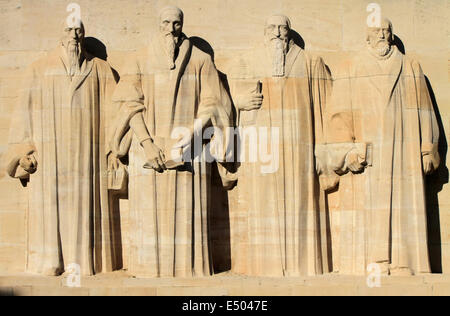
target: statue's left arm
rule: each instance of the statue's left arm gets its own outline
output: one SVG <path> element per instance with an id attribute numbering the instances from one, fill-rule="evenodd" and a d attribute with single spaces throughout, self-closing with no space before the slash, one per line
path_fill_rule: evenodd
<path id="1" fill-rule="evenodd" d="M 415 76 L 418 107 L 420 124 L 421 142 L 421 151 L 423 163 L 423 169 L 425 174 L 432 174 L 439 166 L 441 161 L 438 150 L 439 140 L 439 128 L 433 104 L 427 83 L 421 67 L 419 63 L 413 61 L 412 63 Z"/>
<path id="2" fill-rule="evenodd" d="M 38 163 L 35 157 L 36 151 L 33 134 L 33 120 L 32 116 L 34 105 L 38 105 L 42 101 L 40 83 L 37 74 L 38 70 L 36 65 L 31 65 L 24 74 L 21 84 L 19 101 L 13 115 L 12 121 L 10 126 L 9 144 L 6 158 L 7 162 L 6 171 L 10 177 L 21 179 L 26 179 L 37 170 Z"/>
<path id="3" fill-rule="evenodd" d="M 335 187 L 340 179 L 335 172 L 330 168 L 330 164 L 328 162 L 328 149 L 326 145 L 327 126 L 326 119 L 327 104 L 328 104 L 331 96 L 332 86 L 333 86 L 331 73 L 322 58 L 314 58 L 311 67 L 311 82 L 312 104 L 314 123 L 315 143 L 314 145 L 315 149 L 316 169 L 319 176 L 322 189 L 326 190 Z"/>
<path id="4" fill-rule="evenodd" d="M 200 101 L 197 116 L 201 123 L 193 128 L 193 133 L 202 133 L 203 129 L 207 127 L 214 127 L 215 130 L 221 132 L 222 139 L 217 139 L 218 135 L 214 135 L 216 143 L 221 147 L 218 152 L 214 152 L 215 156 L 221 155 L 217 159 L 218 168 L 224 187 L 232 188 L 237 179 L 234 163 L 228 163 L 226 158 L 230 140 L 228 133 L 233 126 L 232 102 L 230 97 L 220 79 L 219 74 L 211 58 L 209 56 L 203 63 L 201 71 L 201 82 Z"/>

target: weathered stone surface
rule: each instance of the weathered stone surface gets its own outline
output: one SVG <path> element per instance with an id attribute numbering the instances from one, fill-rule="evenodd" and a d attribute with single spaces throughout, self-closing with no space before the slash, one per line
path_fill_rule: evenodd
<path id="1" fill-rule="evenodd" d="M 274 278 L 270 279 L 237 277 L 232 275 L 220 277 L 215 277 L 215 283 L 208 284 L 198 279 L 192 279 L 184 284 L 172 279 L 136 279 L 134 285 L 122 282 L 128 279 L 120 273 L 86 278 L 82 280 L 80 288 L 69 288 L 62 282 L 62 278 L 57 278 L 59 282 L 55 282 L 55 278 L 16 275 L 8 278 L 0 277 L 0 295 L 29 296 L 43 295 L 47 296 L 56 295 L 95 296 L 225 296 L 284 296 L 288 295 L 303 296 L 444 296 L 450 295 L 449 282 L 441 277 L 425 283 L 422 277 L 415 278 L 415 283 L 394 278 L 386 284 L 383 278 L 381 287 L 369 288 L 365 282 L 365 278 L 359 277 L 326 276 L 315 282 L 310 282 L 306 279 L 295 278 L 295 282 L 288 278 Z"/>
<path id="2" fill-rule="evenodd" d="M 249 52 L 257 50 L 264 39 L 264 24 L 267 18 L 274 13 L 288 14 L 292 23 L 291 27 L 302 37 L 307 52 L 315 56 L 321 56 L 333 75 L 338 73 L 339 64 L 365 48 L 367 8 L 369 1 L 351 0 L 308 0 L 304 1 L 288 0 L 275 1 L 269 0 L 224 1 L 216 0 L 179 0 L 174 3 L 183 9 L 185 17 L 183 32 L 190 36 L 195 36 L 202 49 L 211 55 L 218 70 L 226 75 L 232 84 L 229 65 Z M 33 62 L 45 56 L 59 42 L 61 21 L 69 14 L 66 10 L 67 2 L 60 0 L 3 0 L 0 10 L 0 270 L 0 275 L 25 272 L 28 252 L 30 215 L 36 210 L 29 209 L 29 188 L 6 176 L 6 154 L 12 115 L 18 105 L 23 71 Z M 447 276 L 428 275 L 410 278 L 396 277 L 382 280 L 382 288 L 368 290 L 365 278 L 328 275 L 313 278 L 261 279 L 227 274 L 210 278 L 149 281 L 145 279 L 119 275 L 84 279 L 82 289 L 68 289 L 61 286 L 65 279 L 32 278 L 16 276 L 0 278 L 0 286 L 7 295 L 65 294 L 70 295 L 191 295 L 365 295 L 441 295 L 449 293 Z M 437 173 L 428 177 L 426 188 L 428 227 L 428 239 L 431 267 L 434 272 L 450 273 L 450 190 L 448 184 L 447 153 L 447 141 L 450 130 L 450 54 L 448 44 L 448 20 L 450 7 L 447 0 L 379 0 L 383 14 L 393 21 L 395 35 L 402 41 L 398 43 L 412 59 L 420 61 L 426 79 L 432 90 L 431 96 L 441 134 L 439 148 L 443 162 Z M 151 38 L 158 34 L 159 12 L 170 1 L 126 0 L 78 0 L 88 37 L 92 35 L 89 50 L 106 60 L 121 76 L 127 72 L 127 63 L 134 52 L 151 44 Z M 238 255 L 246 255 L 241 242 L 242 230 L 238 226 L 247 220 L 242 209 L 242 197 L 246 192 L 239 187 L 228 193 L 222 191 L 221 185 L 215 184 L 215 189 L 226 197 L 211 199 L 216 211 L 212 218 L 222 222 L 211 229 L 211 272 L 222 272 L 236 266 Z M 124 250 L 119 261 L 125 269 L 136 264 L 137 241 L 135 215 L 136 203 L 123 199 L 119 202 L 120 216 L 116 215 L 114 225 L 121 228 L 120 244 Z M 330 200 L 330 209 L 337 209 L 342 201 L 333 194 Z M 302 175 L 301 181 L 292 182 L 295 188 L 307 182 Z M 249 273 L 248 265 L 242 264 L 238 272 Z M 148 195 L 144 188 L 138 188 L 135 195 Z M 250 197 L 266 202 L 267 194 Z M 286 273 L 280 269 L 274 268 L 275 274 Z M 295 169 L 285 178 L 295 177 Z M 333 227 L 331 233 L 335 235 L 339 228 Z M 141 239 L 142 244 L 148 244 L 148 240 Z M 427 241 L 421 240 L 423 247 Z"/>

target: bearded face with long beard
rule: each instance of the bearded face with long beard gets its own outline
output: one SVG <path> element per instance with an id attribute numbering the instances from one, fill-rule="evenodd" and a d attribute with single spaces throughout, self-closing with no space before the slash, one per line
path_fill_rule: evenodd
<path id="1" fill-rule="evenodd" d="M 368 31 L 368 38 L 367 40 L 368 44 L 368 48 L 371 54 L 380 59 L 384 59 L 389 57 L 392 52 L 393 36 L 392 32 L 392 28 L 389 22 L 383 20 L 383 24 L 381 28 L 370 28 Z"/>
<path id="2" fill-rule="evenodd" d="M 69 64 L 68 67 L 69 67 L 68 71 L 71 78 L 80 72 L 80 64 L 82 55 L 84 35 L 84 29 L 82 25 L 78 27 L 66 27 L 64 36 L 62 43 L 66 51 L 67 56 Z"/>
<path id="3" fill-rule="evenodd" d="M 290 30 L 289 26 L 290 22 L 286 20 L 286 17 L 282 16 L 273 16 L 267 21 L 265 33 L 265 42 L 266 46 L 269 50 L 272 58 L 272 77 L 283 77 L 285 74 L 285 68 L 286 56 L 288 51 L 289 43 L 289 34 Z"/>
<path id="4" fill-rule="evenodd" d="M 161 13 L 160 20 L 160 33 L 162 38 L 163 46 L 167 56 L 169 68 L 172 70 L 175 69 L 175 61 L 177 57 L 177 49 L 180 44 L 180 39 L 182 34 L 183 20 L 183 13 L 177 8 L 173 7 L 169 7 Z"/>
<path id="5" fill-rule="evenodd" d="M 163 35 L 164 47 L 164 48 L 168 57 L 168 61 L 170 69 L 175 69 L 175 54 L 177 42 L 177 40 L 172 33 L 170 33 Z"/>

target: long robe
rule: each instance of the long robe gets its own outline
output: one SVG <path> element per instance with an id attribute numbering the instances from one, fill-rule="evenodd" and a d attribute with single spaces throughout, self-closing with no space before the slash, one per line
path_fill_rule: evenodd
<path id="1" fill-rule="evenodd" d="M 87 56 L 82 64 L 80 73 L 71 78 L 66 71 L 68 63 L 61 46 L 30 66 L 24 78 L 20 100 L 11 124 L 9 160 L 8 171 L 11 176 L 21 178 L 27 177 L 26 173 L 19 165 L 19 159 L 33 152 L 38 164 L 37 172 L 30 177 L 29 191 L 28 236 L 27 272 L 53 275 L 63 272 L 64 268 L 72 264 L 80 264 L 82 275 L 90 275 L 103 271 L 112 271 L 114 267 L 110 237 L 107 181 L 106 142 L 107 125 L 111 120 L 112 114 L 107 106 L 115 85 L 115 79 L 111 68 L 107 63 L 99 59 Z"/>
<path id="2" fill-rule="evenodd" d="M 439 155 L 437 150 L 439 134 L 436 118 L 423 72 L 419 64 L 393 47 L 394 51 L 390 58 L 382 64 L 367 51 L 359 54 L 350 61 L 343 64 L 335 80 L 332 100 L 329 107 L 329 142 L 334 144 L 351 143 L 369 144 L 369 165 L 362 174 L 349 174 L 342 177 L 339 189 L 338 210 L 332 214 L 333 248 L 334 271 L 345 274 L 364 274 L 371 263 L 389 263 L 391 272 L 424 273 L 430 272 L 430 267 L 427 243 L 427 226 L 424 173 L 422 163 L 422 155 L 431 155 L 435 169 L 439 164 Z M 343 161 L 343 156 L 336 152 L 332 154 L 334 162 Z"/>
<path id="3" fill-rule="evenodd" d="M 120 113 L 116 124 L 117 132 L 113 141 L 115 150 L 129 153 L 130 242 L 128 271 L 134 275 L 149 277 L 178 277 L 209 276 L 212 271 L 210 246 L 209 223 L 211 198 L 211 164 L 202 159 L 186 162 L 184 166 L 161 173 L 143 168 L 146 161 L 144 151 L 136 136 L 130 131 L 124 136 L 122 132 L 129 129 L 129 121 L 137 112 L 142 112 L 149 133 L 157 145 L 163 150 L 164 144 L 171 143 L 172 132 L 178 127 L 192 129 L 195 119 L 202 119 L 206 125 L 209 120 L 211 125 L 225 127 L 231 125 L 231 103 L 219 81 L 218 73 L 210 56 L 193 46 L 189 39 L 184 38 L 173 71 L 169 69 L 163 45 L 158 39 L 148 47 L 137 52 L 130 57 L 122 72 L 122 79 L 117 88 L 113 99 L 120 108 Z M 131 147 L 125 144 L 131 139 Z M 166 158 L 171 155 L 166 151 Z"/>
<path id="4" fill-rule="evenodd" d="M 285 77 L 272 77 L 272 61 L 267 50 L 263 48 L 253 51 L 236 61 L 230 72 L 233 100 L 239 100 L 240 96 L 255 92 L 258 81 L 262 82 L 264 99 L 261 109 L 247 112 L 241 111 L 239 116 L 241 132 L 241 160 L 238 175 L 238 201 L 237 210 L 231 215 L 234 219 L 232 224 L 233 246 L 232 264 L 234 273 L 259 276 L 283 276 L 316 275 L 328 271 L 326 240 L 326 230 L 325 213 L 319 210 L 321 194 L 316 169 L 315 152 L 315 142 L 321 143 L 323 136 L 322 115 L 331 86 L 331 77 L 322 59 L 311 56 L 291 41 L 289 51 L 286 57 Z M 261 152 L 274 153 L 277 149 L 279 154 L 279 164 L 273 170 L 261 168 L 269 164 L 261 160 Z M 257 128 L 258 139 L 251 139 L 246 131 Z M 258 157 L 250 158 L 255 152 L 253 144 L 258 144 Z M 273 138 L 274 142 L 270 146 L 273 133 L 280 133 Z"/>

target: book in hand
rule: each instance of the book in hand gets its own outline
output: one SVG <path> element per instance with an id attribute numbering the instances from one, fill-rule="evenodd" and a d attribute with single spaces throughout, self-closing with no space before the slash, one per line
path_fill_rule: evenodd
<path id="1" fill-rule="evenodd" d="M 120 162 L 119 161 L 118 169 L 116 169 L 108 170 L 108 189 L 114 191 L 122 191 L 126 190 L 128 183 L 128 171 L 126 166 Z"/>
<path id="2" fill-rule="evenodd" d="M 167 138 L 155 137 L 154 141 L 155 145 L 162 150 L 165 156 L 164 164 L 167 170 L 172 170 L 184 166 L 185 163 L 183 159 L 183 147 L 177 147 L 178 140 L 174 140 Z M 144 166 L 145 169 L 154 169 L 148 161 Z"/>

